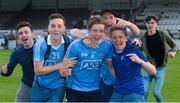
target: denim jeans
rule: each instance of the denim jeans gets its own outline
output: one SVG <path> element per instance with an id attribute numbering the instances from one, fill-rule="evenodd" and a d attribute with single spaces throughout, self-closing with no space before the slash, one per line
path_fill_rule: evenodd
<path id="1" fill-rule="evenodd" d="M 34 81 L 31 93 L 31 102 L 62 102 L 64 98 L 65 88 L 66 87 L 61 87 L 53 89 L 46 88 L 42 87 L 39 85 L 38 85 L 37 81 Z"/>
<path id="2" fill-rule="evenodd" d="M 21 83 L 16 96 L 16 100 L 14 101 L 19 102 L 30 102 L 30 101 L 31 87 L 30 87 L 22 82 Z"/>
<path id="3" fill-rule="evenodd" d="M 149 93 L 150 85 L 153 79 L 154 79 L 154 89 L 153 94 L 155 97 L 157 102 L 162 102 L 162 99 L 161 90 L 163 86 L 165 76 L 166 72 L 166 67 L 164 66 L 160 66 L 162 67 L 158 67 L 156 68 L 157 72 L 155 76 L 152 76 L 146 72 L 144 72 L 144 81 L 145 95 L 145 101 L 147 101 Z"/>
<path id="4" fill-rule="evenodd" d="M 114 92 L 111 98 L 110 102 L 144 102 L 144 95 L 142 95 L 134 93 L 126 95 L 121 94 Z"/>

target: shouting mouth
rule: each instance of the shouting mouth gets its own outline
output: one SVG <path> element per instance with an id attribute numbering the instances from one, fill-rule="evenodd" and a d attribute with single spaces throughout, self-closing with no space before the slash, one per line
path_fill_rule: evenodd
<path id="1" fill-rule="evenodd" d="M 25 38 L 21 40 L 24 42 L 26 42 L 28 39 L 29 38 Z"/>

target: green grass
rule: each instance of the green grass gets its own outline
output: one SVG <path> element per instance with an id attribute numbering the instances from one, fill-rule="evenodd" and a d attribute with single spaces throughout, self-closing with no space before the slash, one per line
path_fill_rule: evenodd
<path id="1" fill-rule="evenodd" d="M 171 59 L 169 59 L 169 62 L 168 62 L 166 74 L 164 84 L 162 91 L 163 99 L 164 102 L 180 102 L 180 74 L 179 76 L 180 70 L 180 52 L 178 52 L 175 58 Z M 151 84 L 150 96 L 149 97 L 148 101 L 155 102 L 155 98 L 153 96 L 153 84 Z"/>
<path id="2" fill-rule="evenodd" d="M 167 67 L 166 75 L 164 84 L 162 92 L 163 96 L 163 101 L 166 102 L 180 102 L 180 74 L 179 76 L 180 70 L 180 52 L 178 52 L 176 58 L 172 59 L 170 59 L 168 64 Z M 20 83 L 22 74 L 21 69 L 19 65 L 17 65 L 12 75 L 8 78 L 4 77 L 0 77 L 0 102 L 12 102 L 15 100 L 16 92 Z M 8 62 L 9 57 L 10 53 L 10 51 L 4 51 L 0 50 L 0 66 Z M 155 102 L 155 100 L 153 96 L 153 84 L 151 84 L 150 96 L 149 97 L 148 101 L 153 102 Z"/>
<path id="3" fill-rule="evenodd" d="M 21 73 L 21 69 L 19 65 L 17 65 L 13 73 L 10 77 L 6 78 L 8 77 L 2 77 L 1 75 L 0 80 L 0 102 L 11 102 L 15 100 L 16 92 L 19 86 L 21 80 L 20 80 L 22 75 Z M 2 65 L 8 62 L 9 57 L 10 53 L 10 50 L 8 50 L 4 51 L 0 50 L 0 69 Z"/>

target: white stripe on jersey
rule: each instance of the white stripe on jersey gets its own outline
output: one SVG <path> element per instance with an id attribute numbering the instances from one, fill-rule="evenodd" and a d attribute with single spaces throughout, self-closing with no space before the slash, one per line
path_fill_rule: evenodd
<path id="1" fill-rule="evenodd" d="M 72 47 L 75 43 L 81 40 L 82 39 L 77 39 L 79 40 L 74 40 L 68 47 L 66 54 L 66 57 L 69 57 L 69 54 Z"/>
<path id="2" fill-rule="evenodd" d="M 40 54 L 41 52 L 41 46 L 44 41 L 45 43 L 45 39 L 44 38 L 40 38 L 36 43 L 34 47 L 35 47 L 34 52 L 35 53 L 33 53 L 35 57 L 34 58 L 35 61 L 39 61 L 40 60 L 40 56 L 44 56 L 43 57 L 45 56 Z"/>

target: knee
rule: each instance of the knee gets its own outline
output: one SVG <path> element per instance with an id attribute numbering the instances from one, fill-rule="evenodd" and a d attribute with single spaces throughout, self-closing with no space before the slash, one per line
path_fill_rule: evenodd
<path id="1" fill-rule="evenodd" d="M 153 95 L 154 93 L 154 97 L 155 97 L 157 102 L 162 102 L 162 97 L 160 92 L 154 92 Z"/>
<path id="2" fill-rule="evenodd" d="M 157 98 L 161 97 L 161 93 L 159 91 L 155 91 L 154 90 L 153 95 Z"/>

